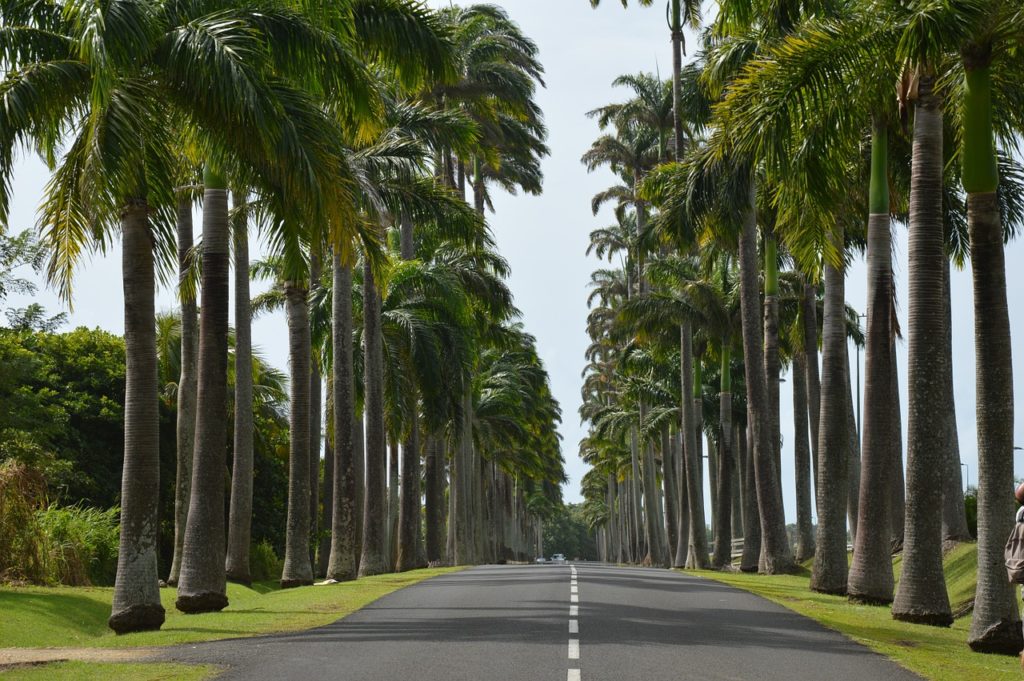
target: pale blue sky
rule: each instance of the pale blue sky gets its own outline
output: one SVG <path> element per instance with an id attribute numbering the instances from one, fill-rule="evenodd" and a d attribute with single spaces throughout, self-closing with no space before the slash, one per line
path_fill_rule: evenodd
<path id="1" fill-rule="evenodd" d="M 538 338 L 539 349 L 564 412 L 564 453 L 570 480 L 564 491 L 566 500 L 579 500 L 579 481 L 586 468 L 577 456 L 577 444 L 583 433 L 578 418 L 580 375 L 584 363 L 587 280 L 597 261 L 584 255 L 590 230 L 613 222 L 610 211 L 592 217 L 589 198 L 614 180 L 608 172 L 588 174 L 578 159 L 598 133 L 597 124 L 584 116 L 586 111 L 626 96 L 609 85 L 618 74 L 659 70 L 666 78 L 670 72 L 670 49 L 663 5 L 624 10 L 617 1 L 607 0 L 595 11 L 586 0 L 506 0 L 501 3 L 539 45 L 548 87 L 537 95 L 550 131 L 551 156 L 544 161 L 545 189 L 541 197 L 497 195 L 491 223 L 501 250 L 512 265 L 511 285 L 528 330 Z M 968 465 L 972 484 L 977 477 L 974 383 L 973 319 L 970 269 L 952 275 L 955 392 L 962 459 Z M 106 257 L 95 256 L 79 270 L 72 325 L 98 326 L 119 333 L 123 330 L 119 250 Z M 1007 247 L 1007 269 L 1011 324 L 1018 370 L 1015 376 L 1015 394 L 1019 397 L 1015 411 L 1016 444 L 1024 446 L 1024 312 L 1024 245 L 1019 241 Z M 36 159 L 26 159 L 17 167 L 10 227 L 15 231 L 32 226 L 46 172 Z M 792 398 L 788 381 L 782 385 L 781 405 L 784 490 L 789 521 L 795 519 L 792 454 Z M 253 340 L 275 365 L 284 368 L 287 363 L 286 325 L 283 316 L 275 315 L 257 321 Z M 900 321 L 906 329 L 906 283 L 907 261 L 905 228 L 895 227 L 897 283 L 901 297 Z M 864 265 L 858 260 L 848 271 L 847 302 L 863 311 L 866 297 Z M 899 358 L 905 429 L 906 425 L 906 344 L 900 343 Z M 35 298 L 54 311 L 60 306 L 51 291 L 41 291 Z M 161 291 L 157 309 L 171 309 L 174 300 L 169 291 Z M 1024 452 L 1017 452 L 1017 476 L 1024 475 Z M 436 7 L 449 3 L 429 2 Z"/>

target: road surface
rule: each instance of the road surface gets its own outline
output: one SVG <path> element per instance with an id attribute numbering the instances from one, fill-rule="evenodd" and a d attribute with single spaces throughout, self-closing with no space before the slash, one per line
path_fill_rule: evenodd
<path id="1" fill-rule="evenodd" d="M 441 576 L 398 591 L 331 625 L 298 633 L 183 646 L 170 650 L 168 657 L 177 661 L 223 665 L 226 679 L 266 680 L 413 681 L 621 681 L 633 679 L 644 681 L 912 681 L 920 678 L 842 636 L 764 599 L 719 583 L 670 571 L 583 563 L 568 565 L 485 566 Z"/>

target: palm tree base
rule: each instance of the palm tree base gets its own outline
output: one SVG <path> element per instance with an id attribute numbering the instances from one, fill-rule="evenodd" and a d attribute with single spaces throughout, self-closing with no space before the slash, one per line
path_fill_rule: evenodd
<path id="1" fill-rule="evenodd" d="M 878 595 L 874 595 L 862 593 L 848 593 L 848 599 L 850 603 L 861 605 L 878 606 L 889 606 L 893 601 L 893 596 Z"/>
<path id="2" fill-rule="evenodd" d="M 1022 636 L 1022 625 L 1020 621 L 1001 620 L 1000 622 L 986 630 L 979 638 L 968 638 L 968 645 L 975 652 L 993 654 L 1012 655 L 1017 656 L 1024 647 L 1024 636 Z"/>
<path id="3" fill-rule="evenodd" d="M 931 626 L 950 627 L 954 621 L 951 613 L 947 612 L 901 612 L 893 610 L 892 616 L 895 620 L 918 624 L 923 624 Z"/>
<path id="4" fill-rule="evenodd" d="M 283 589 L 294 588 L 304 586 L 309 586 L 313 584 L 313 579 L 280 579 L 280 587 Z"/>
<path id="5" fill-rule="evenodd" d="M 243 585 L 248 587 L 252 585 L 252 580 L 250 574 L 240 574 L 229 572 L 225 573 L 227 581 L 234 583 Z"/>
<path id="6" fill-rule="evenodd" d="M 165 620 L 165 610 L 160 604 L 145 604 L 141 605 L 135 605 L 112 614 L 108 620 L 108 626 L 118 635 L 128 633 L 143 631 L 159 630 Z"/>
<path id="7" fill-rule="evenodd" d="M 180 594 L 176 600 L 175 605 L 176 609 L 187 614 L 195 614 L 211 612 L 217 612 L 225 608 L 228 604 L 228 599 L 225 593 L 208 591 L 194 594 Z"/>

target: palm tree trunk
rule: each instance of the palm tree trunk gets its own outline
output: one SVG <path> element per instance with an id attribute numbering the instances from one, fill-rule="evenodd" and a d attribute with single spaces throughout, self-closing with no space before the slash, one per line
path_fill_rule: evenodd
<path id="1" fill-rule="evenodd" d="M 322 435 L 322 378 L 318 358 L 319 352 L 313 349 L 311 340 L 311 350 L 309 388 L 310 401 L 309 406 L 309 485 L 310 489 L 309 498 L 310 538 L 309 547 L 311 567 L 316 565 L 316 549 L 319 544 L 319 520 L 320 458 Z M 321 268 L 320 247 L 315 242 L 310 255 L 310 294 L 320 288 Z"/>
<path id="2" fill-rule="evenodd" d="M 191 489 L 191 481 L 194 445 L 197 390 L 198 321 L 195 295 L 186 295 L 183 287 L 188 276 L 190 252 L 193 246 L 193 221 L 191 200 L 184 191 L 178 200 L 177 217 L 179 280 L 179 295 L 181 299 L 181 370 L 178 384 L 177 403 L 176 440 L 177 465 L 175 491 L 174 553 L 167 583 L 174 587 L 178 584 Z"/>
<path id="3" fill-rule="evenodd" d="M 968 216 L 972 264 L 976 374 L 976 410 L 978 450 L 978 582 L 968 643 L 974 651 L 1017 655 L 1023 645 L 1020 615 L 1013 585 L 1008 582 L 1003 561 L 1003 545 L 1013 526 L 1014 505 L 1009 493 L 1014 481 L 1013 466 L 1014 402 L 1011 335 L 1008 315 L 1003 234 L 997 191 L 998 180 L 991 110 L 990 52 L 979 54 L 967 52 L 964 59 L 967 86 L 965 99 L 962 159 L 964 188 L 967 192 Z"/>
<path id="4" fill-rule="evenodd" d="M 286 545 L 281 587 L 286 588 L 312 584 L 313 578 L 309 547 L 310 541 L 310 474 L 310 381 L 311 349 L 308 299 L 308 289 L 299 282 L 286 282 L 284 288 L 289 335 L 290 385 L 289 483 L 286 528 Z"/>
<path id="5" fill-rule="evenodd" d="M 733 499 L 732 480 L 733 476 L 732 423 L 731 355 L 728 338 L 724 338 L 721 350 L 720 409 L 720 443 L 718 461 L 717 483 L 718 487 L 714 514 L 716 527 L 714 553 L 711 564 L 718 569 L 731 564 L 732 522 L 731 515 Z"/>
<path id="6" fill-rule="evenodd" d="M 195 447 L 191 493 L 176 607 L 181 611 L 191 613 L 217 611 L 227 606 L 225 562 L 225 527 L 224 480 L 227 445 L 227 362 L 229 295 L 229 234 L 227 189 L 223 178 L 208 167 L 204 179 L 202 262 L 202 303 L 200 311 L 199 361 Z"/>
<path id="7" fill-rule="evenodd" d="M 662 430 L 661 444 L 662 458 L 662 474 L 665 504 L 665 528 L 667 540 L 668 557 L 674 557 L 676 553 L 676 543 L 678 539 L 678 511 L 677 507 L 678 501 L 676 497 L 677 485 L 675 478 L 675 467 L 671 437 L 667 424 Z"/>
<path id="8" fill-rule="evenodd" d="M 426 557 L 429 564 L 439 563 L 443 561 L 444 555 L 442 540 L 444 533 L 443 511 L 444 497 L 443 481 L 444 469 L 442 441 L 438 435 L 429 435 L 427 439 L 425 458 L 425 491 Z"/>
<path id="9" fill-rule="evenodd" d="M 808 437 L 808 402 L 806 384 L 807 361 L 805 353 L 801 350 L 794 353 L 792 360 L 792 379 L 794 423 L 795 490 L 796 494 L 797 527 L 796 562 L 801 563 L 813 558 L 815 551 L 813 524 L 812 520 L 811 455 Z"/>
<path id="10" fill-rule="evenodd" d="M 740 291 L 748 408 L 753 439 L 753 464 L 761 529 L 762 548 L 758 571 L 768 574 L 784 573 L 793 570 L 793 559 L 786 531 L 782 495 L 775 466 L 770 406 L 761 351 L 761 343 L 758 282 L 759 265 L 756 255 L 756 197 L 754 184 L 751 178 L 749 190 L 749 203 L 744 217 L 739 246 Z"/>
<path id="11" fill-rule="evenodd" d="M 641 482 L 641 475 L 639 459 L 638 437 L 635 425 L 631 430 L 630 439 L 631 472 L 630 487 L 632 507 L 633 537 L 633 555 L 635 560 L 639 561 L 646 552 L 646 542 L 641 539 L 646 526 L 643 520 L 640 506 L 641 492 L 640 488 Z"/>
<path id="12" fill-rule="evenodd" d="M 396 563 L 396 571 L 404 571 L 420 566 L 419 548 L 420 544 L 421 486 L 419 433 L 418 415 L 419 411 L 417 392 L 414 387 L 407 397 L 409 401 L 410 424 L 408 437 L 402 448 L 401 496 L 399 518 L 398 555 Z M 403 260 L 412 260 L 415 256 L 415 249 L 413 223 L 409 216 L 403 215 L 401 222 L 400 236 L 401 240 L 400 251 Z"/>
<path id="13" fill-rule="evenodd" d="M 354 403 L 354 389 L 352 297 L 352 267 L 344 262 L 336 251 L 333 256 L 332 335 L 332 361 L 333 421 L 335 456 L 333 505 L 330 556 L 326 577 L 338 581 L 354 580 L 357 575 L 360 549 L 359 530 L 360 525 L 358 492 L 363 485 L 361 472 L 357 472 L 357 459 L 362 459 L 362 448 L 357 442 Z"/>
<path id="14" fill-rule="evenodd" d="M 703 462 L 697 444 L 699 437 L 696 423 L 693 397 L 695 393 L 693 367 L 692 329 L 689 322 L 684 322 L 680 328 L 680 339 L 681 357 L 680 361 L 681 377 L 682 414 L 681 429 L 684 435 L 683 441 L 684 469 L 688 506 L 689 524 L 687 541 L 689 546 L 685 567 L 695 569 L 705 569 L 708 565 L 708 553 L 706 524 L 703 501 L 703 491 L 701 471 Z"/>
<path id="15" fill-rule="evenodd" d="M 388 459 L 388 475 L 387 494 L 388 504 L 386 538 L 387 571 L 394 571 L 397 554 L 399 489 L 399 446 L 397 440 L 389 436 Z"/>
<path id="16" fill-rule="evenodd" d="M 245 584 L 251 583 L 249 564 L 251 537 L 253 479 L 253 388 L 248 238 L 244 199 L 236 193 L 234 200 L 237 214 L 233 222 L 235 261 L 235 388 L 234 442 L 226 567 L 226 579 Z"/>
<path id="17" fill-rule="evenodd" d="M 860 454 L 860 439 L 855 412 L 855 397 L 852 389 L 851 366 L 849 359 L 849 344 L 845 344 L 844 373 L 846 404 L 847 431 L 847 454 L 848 470 L 847 483 L 848 487 L 847 500 L 847 516 L 849 527 L 851 545 L 855 543 L 858 532 L 859 502 L 859 485 L 861 473 Z"/>
<path id="18" fill-rule="evenodd" d="M 354 395 L 353 402 L 355 406 L 353 417 L 353 468 L 355 476 L 355 504 L 354 513 L 356 538 L 355 547 L 356 555 L 355 566 L 358 573 L 362 557 L 363 533 L 365 522 L 365 510 L 367 487 L 367 474 L 366 439 L 364 415 L 365 405 L 360 409 Z M 355 390 L 355 382 L 362 379 L 353 372 L 353 390 Z"/>
<path id="19" fill-rule="evenodd" d="M 812 484 L 815 496 L 817 493 L 817 480 L 820 457 L 819 448 L 819 435 L 821 391 L 818 358 L 818 337 L 816 288 L 805 279 L 801 303 L 803 322 L 804 349 L 806 357 L 806 378 L 811 444 Z"/>
<path id="20" fill-rule="evenodd" d="M 895 464 L 891 428 L 891 414 L 898 405 L 891 404 L 891 345 L 892 270 L 887 161 L 888 130 L 883 123 L 876 121 L 873 128 L 872 143 L 872 170 L 870 189 L 870 214 L 868 220 L 867 268 L 868 272 L 867 327 L 864 376 L 863 445 L 859 493 L 858 522 L 853 559 L 848 578 L 848 594 L 851 600 L 879 605 L 892 603 L 894 584 L 889 536 L 891 481 Z"/>
<path id="21" fill-rule="evenodd" d="M 894 448 L 894 473 L 891 479 L 890 490 L 890 546 L 892 553 L 902 551 L 904 543 L 905 503 L 905 484 L 902 433 L 902 419 L 901 412 L 898 406 L 901 405 L 895 337 L 892 342 L 890 353 L 891 357 L 891 395 L 890 404 L 897 406 L 893 411 L 890 423 L 891 431 L 890 435 Z"/>
<path id="22" fill-rule="evenodd" d="M 744 528 L 742 553 L 740 561 L 740 569 L 744 572 L 757 572 L 761 551 L 761 526 L 757 501 L 757 488 L 756 484 L 753 458 L 754 450 L 752 428 L 748 425 L 744 430 L 744 437 L 739 438 L 737 442 L 740 455 L 739 459 L 744 462 L 742 474 L 743 506 L 743 524 Z M 747 415 L 748 424 L 753 421 L 748 404 Z"/>
<path id="23" fill-rule="evenodd" d="M 940 102 L 933 92 L 933 79 L 929 74 L 920 77 L 914 120 L 908 249 L 909 258 L 908 399 L 909 404 L 905 540 L 902 572 L 893 606 L 893 618 L 900 620 L 948 627 L 953 622 L 942 567 L 941 542 L 941 514 L 935 508 L 935 494 L 941 490 L 945 459 L 944 398 L 941 393 L 946 383 L 934 379 L 936 370 L 944 359 L 941 340 L 944 336 L 942 293 L 943 243 L 944 227 L 941 200 L 943 185 L 943 138 Z M 1007 516 L 1012 520 L 1012 507 Z"/>
<path id="24" fill-rule="evenodd" d="M 677 548 L 672 567 L 684 568 L 688 560 L 689 546 L 689 526 L 690 522 L 689 505 L 685 469 L 685 456 L 683 442 L 683 435 L 681 429 L 673 434 L 672 445 L 674 449 L 678 495 Z"/>
<path id="25" fill-rule="evenodd" d="M 364 258 L 363 288 L 364 302 L 364 363 L 366 430 L 366 475 L 362 551 L 359 569 L 360 577 L 383 573 L 386 567 L 385 544 L 386 501 L 384 488 L 387 442 L 385 428 L 383 396 L 383 344 L 381 322 L 381 299 L 368 258 Z"/>
<path id="26" fill-rule="evenodd" d="M 817 495 L 816 500 L 818 520 L 815 557 L 810 587 L 816 591 L 833 594 L 846 594 L 848 573 L 847 554 L 847 528 L 846 523 L 849 467 L 849 439 L 847 415 L 849 397 L 846 380 L 846 359 L 845 272 L 826 261 L 824 268 L 825 300 L 822 338 L 823 344 L 821 399 L 819 433 L 819 454 Z M 834 242 L 841 249 L 843 245 L 842 229 L 838 227 Z"/>
<path id="27" fill-rule="evenodd" d="M 779 489 L 782 485 L 781 470 L 781 448 L 780 399 L 780 371 L 778 313 L 778 263 L 777 246 L 774 233 L 770 228 L 765 228 L 763 236 L 764 258 L 764 361 L 771 432 L 770 442 L 772 447 Z"/>
<path id="28" fill-rule="evenodd" d="M 325 406 L 324 471 L 321 494 L 320 523 L 321 530 L 318 537 L 317 560 L 315 571 L 315 575 L 322 578 L 326 578 L 330 557 L 331 533 L 334 502 L 334 471 L 336 466 L 334 427 L 333 421 L 334 403 L 333 376 L 329 371 L 326 375 Z"/>
<path id="29" fill-rule="evenodd" d="M 954 394 L 951 320 L 950 279 L 950 264 L 947 258 L 943 270 L 943 297 L 945 330 L 943 351 L 947 359 L 949 370 L 945 372 L 946 384 L 945 393 L 948 405 L 945 414 L 947 421 L 947 465 L 943 483 L 942 536 L 944 541 L 971 541 L 971 537 L 966 517 Z"/>
<path id="30" fill-rule="evenodd" d="M 730 417 L 733 422 L 732 447 L 733 454 L 732 458 L 733 464 L 731 474 L 732 480 L 731 484 L 732 488 L 732 540 L 743 539 L 744 533 L 743 487 L 741 483 L 741 473 L 746 430 L 744 426 L 733 419 L 734 413 Z"/>
<path id="31" fill-rule="evenodd" d="M 124 460 L 122 472 L 121 511 L 118 562 L 109 627 L 119 634 L 160 628 L 166 618 L 158 587 L 157 548 L 159 473 L 159 427 L 157 361 L 155 327 L 153 243 L 148 222 L 148 206 L 144 199 L 129 201 L 122 214 L 123 240 L 122 270 L 125 317 L 126 379 L 124 418 Z"/>

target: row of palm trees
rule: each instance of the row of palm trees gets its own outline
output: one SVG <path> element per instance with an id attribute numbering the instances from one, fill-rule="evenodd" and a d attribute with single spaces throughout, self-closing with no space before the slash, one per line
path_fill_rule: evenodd
<path id="1" fill-rule="evenodd" d="M 483 220 L 491 185 L 539 193 L 546 132 L 533 96 L 543 74 L 535 46 L 501 8 L 484 5 L 433 11 L 412 0 L 347 0 L 343 2 L 116 0 L 92 3 L 0 1 L 3 49 L 0 218 L 5 218 L 17 149 L 37 149 L 53 169 L 40 210 L 40 227 L 51 254 L 49 278 L 70 302 L 75 267 L 88 249 L 107 249 L 121 234 L 127 368 L 120 552 L 110 627 L 119 633 L 158 628 L 165 619 L 158 588 L 157 539 L 159 352 L 154 298 L 157 282 L 176 282 L 181 301 L 174 556 L 167 581 L 177 586 L 176 608 L 185 612 L 219 611 L 228 604 L 226 580 L 248 582 L 252 507 L 254 368 L 251 315 L 283 307 L 289 330 L 289 469 L 287 527 L 282 586 L 306 585 L 319 575 L 337 581 L 435 563 L 468 563 L 523 558 L 532 551 L 539 519 L 559 504 L 563 467 L 555 426 L 561 418 L 532 337 L 521 329 L 505 279 L 509 273 Z M 231 259 L 234 263 L 234 367 L 228 366 Z M 250 269 L 249 234 L 255 226 L 269 249 Z M 269 293 L 250 299 L 252 275 L 273 281 Z M 192 212 L 197 199 L 202 203 L 202 240 L 193 238 Z M 229 485 L 225 482 L 228 418 L 234 418 Z"/>
<path id="2" fill-rule="evenodd" d="M 584 495 L 607 557 L 661 565 L 728 566 L 731 539 L 743 537 L 742 568 L 777 574 L 813 558 L 811 589 L 888 606 L 896 619 L 947 627 L 953 620 L 942 573 L 942 540 L 967 540 L 953 399 L 949 267 L 970 258 L 974 280 L 978 439 L 978 583 L 969 642 L 973 650 L 1017 654 L 1023 646 L 1019 612 L 1002 566 L 1002 545 L 1013 523 L 1013 393 L 1003 245 L 1021 222 L 1022 170 L 1011 154 L 1024 127 L 1017 74 L 1024 68 L 1024 16 L 1018 3 L 994 0 L 972 2 L 804 1 L 742 2 L 718 1 L 695 60 L 684 67 L 676 58 L 671 82 L 641 74 L 617 79 L 632 90 L 630 100 L 593 111 L 605 132 L 582 158 L 589 169 L 607 165 L 622 182 L 594 198 L 594 209 L 614 201 L 616 225 L 591 233 L 591 250 L 622 265 L 594 272 L 582 415 L 591 425 L 580 451 L 593 467 L 584 480 Z M 895 348 L 899 336 L 890 240 L 894 221 L 909 227 L 908 438 L 904 472 Z M 781 492 L 780 371 L 792 366 L 797 504 L 796 542 L 787 537 Z M 867 324 L 862 339 L 857 314 L 845 305 L 845 267 L 854 253 L 866 251 L 868 278 Z M 858 435 L 850 387 L 849 338 L 866 346 L 863 440 Z M 706 546 L 702 476 L 702 431 L 709 443 L 713 547 Z M 678 44 L 680 17 L 698 23 L 699 4 L 671 2 L 673 44 Z M 892 552 L 903 549 L 899 587 L 894 587 Z"/>

